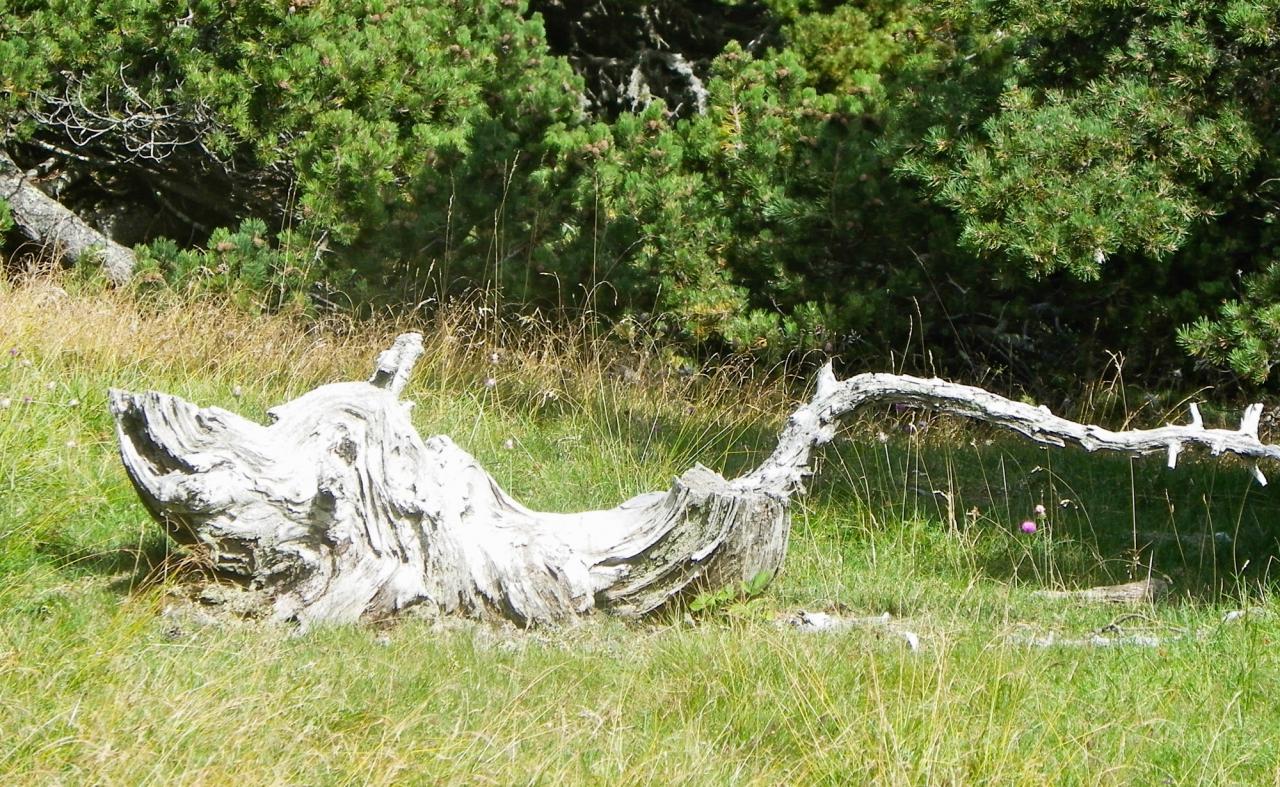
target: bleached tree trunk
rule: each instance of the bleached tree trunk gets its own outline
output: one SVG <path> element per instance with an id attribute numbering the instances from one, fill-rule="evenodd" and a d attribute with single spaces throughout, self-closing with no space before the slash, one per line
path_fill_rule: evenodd
<path id="1" fill-rule="evenodd" d="M 610 510 L 550 514 L 527 509 L 511 498 L 471 456 L 443 435 L 420 439 L 399 396 L 422 349 L 420 335 L 404 334 L 380 357 L 371 381 L 325 385 L 271 411 L 268 427 L 218 408 L 201 408 L 163 393 L 109 393 L 124 464 L 143 502 L 176 540 L 199 547 L 215 567 L 270 593 L 276 618 L 309 624 L 391 615 L 415 606 L 435 613 L 496 614 L 525 625 L 562 620 L 597 609 L 632 615 L 647 613 L 679 595 L 774 575 L 784 558 L 789 530 L 788 502 L 808 473 L 812 448 L 832 439 L 841 416 L 872 402 L 903 402 L 976 418 L 1012 429 L 1041 442 L 1131 453 L 1168 450 L 1171 464 L 1184 445 L 1196 444 L 1253 458 L 1280 459 L 1280 447 L 1261 444 L 1256 434 L 1260 406 L 1250 407 L 1240 431 L 1204 428 L 1197 415 L 1192 425 L 1117 433 L 1055 417 L 1047 411 L 967 386 L 897 375 L 863 374 L 838 383 L 829 366 L 821 372 L 813 398 L 790 415 L 774 453 L 754 471 L 730 481 L 700 464 L 674 480 L 670 490 L 640 495 Z"/>
<path id="2" fill-rule="evenodd" d="M 91 227 L 73 212 L 32 184 L 26 175 L 6 153 L 0 150 L 0 198 L 8 202 L 11 214 L 17 225 L 32 239 L 59 249 L 71 259 L 76 260 L 87 254 L 96 254 L 109 280 L 118 285 L 127 281 L 132 274 L 136 261 L 134 253 Z"/>

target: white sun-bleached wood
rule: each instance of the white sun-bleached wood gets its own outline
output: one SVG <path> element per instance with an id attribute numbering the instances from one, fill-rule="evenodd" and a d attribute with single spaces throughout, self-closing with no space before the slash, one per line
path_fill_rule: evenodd
<path id="1" fill-rule="evenodd" d="M 86 254 L 96 254 L 106 275 L 113 283 L 122 284 L 132 276 L 136 261 L 134 253 L 91 227 L 73 212 L 35 186 L 6 153 L 0 149 L 0 197 L 7 201 L 14 221 L 32 239 L 60 249 L 72 260 L 78 260 Z"/>
<path id="2" fill-rule="evenodd" d="M 699 464 L 674 480 L 669 490 L 638 495 L 613 509 L 575 513 L 533 512 L 510 497 L 473 457 L 444 435 L 421 439 L 399 397 L 422 350 L 421 336 L 406 333 L 380 355 L 371 381 L 328 384 L 269 411 L 270 424 L 264 426 L 218 408 L 202 408 L 164 393 L 109 392 L 123 463 L 146 507 L 176 540 L 196 546 L 219 571 L 240 577 L 274 601 L 274 618 L 310 625 L 392 615 L 411 608 L 431 613 L 501 616 L 522 624 L 560 621 L 599 609 L 632 616 L 652 611 L 678 596 L 775 575 L 786 553 L 791 495 L 802 493 L 813 448 L 833 438 L 841 417 L 868 403 L 902 403 L 973 418 L 1017 431 L 1038 442 L 1138 454 L 1167 450 L 1171 465 L 1184 446 L 1198 445 L 1256 460 L 1280 458 L 1280 446 L 1262 444 L 1257 434 L 1260 405 L 1249 408 L 1239 430 L 1205 429 L 1195 410 L 1192 425 L 1115 432 L 1053 416 L 1047 409 L 1013 401 L 971 386 L 901 375 L 862 374 L 837 382 L 829 365 L 820 372 L 813 397 L 790 414 L 774 451 L 757 469 L 731 480 Z"/>

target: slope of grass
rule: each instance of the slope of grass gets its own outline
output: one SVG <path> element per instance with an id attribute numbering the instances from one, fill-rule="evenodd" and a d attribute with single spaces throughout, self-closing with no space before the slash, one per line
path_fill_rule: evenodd
<path id="1" fill-rule="evenodd" d="M 450 433 L 526 504 L 551 510 L 604 506 L 667 482 L 695 461 L 736 473 L 766 453 L 787 406 L 787 393 L 742 373 L 664 374 L 649 349 L 611 350 L 595 341 L 461 307 L 428 323 L 306 324 L 286 316 L 252 317 L 217 301 L 171 302 L 38 281 L 0 286 L 0 504 L 0 783 L 222 784 L 581 783 L 1265 783 L 1277 780 L 1279 623 L 1271 597 L 1278 500 L 1230 461 L 1190 460 L 1171 474 L 1158 458 L 1134 461 L 1047 450 L 916 412 L 866 413 L 824 455 L 811 495 L 797 503 L 786 571 L 761 599 L 631 624 L 598 616 L 566 629 L 524 632 L 451 620 L 326 628 L 301 637 L 255 623 L 204 626 L 167 613 L 166 583 L 142 582 L 170 551 L 119 468 L 104 392 L 108 386 L 161 389 L 261 418 L 266 408 L 329 380 L 364 378 L 376 352 L 403 327 L 424 330 L 429 348 L 409 391 L 421 431 Z M 1124 609 L 1045 599 L 1034 591 L 1121 581 L 1150 574 L 1172 578 L 1174 593 L 1156 604 Z M 921 641 L 916 651 L 894 630 L 873 627 L 820 635 L 781 627 L 776 619 L 800 609 L 870 616 L 888 611 Z M 1153 636 L 1154 647 L 1031 646 L 1038 637 L 1086 638 L 1094 634 Z M 1017 528 L 1039 503 L 1047 509 L 1034 535 Z"/>

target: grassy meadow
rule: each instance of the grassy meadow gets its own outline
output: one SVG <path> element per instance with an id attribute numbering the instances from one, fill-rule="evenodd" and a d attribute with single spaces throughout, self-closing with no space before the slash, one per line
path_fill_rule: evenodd
<path id="1" fill-rule="evenodd" d="M 328 381 L 366 378 L 375 356 L 400 329 L 423 330 L 428 349 L 407 392 L 423 434 L 449 433 L 523 503 L 546 510 L 603 507 L 668 482 L 695 461 L 732 475 L 765 455 L 795 395 L 746 367 L 688 374 L 668 373 L 657 350 L 604 344 L 585 331 L 560 333 L 474 305 L 422 320 L 352 322 L 252 315 L 220 300 L 137 295 L 37 277 L 0 286 L 0 784 L 1268 784 L 1280 781 L 1280 621 L 1273 598 L 1280 498 L 1235 462 L 1188 455 L 1174 472 L 1158 456 L 1134 460 L 1038 447 L 975 426 L 894 408 L 860 414 L 822 455 L 810 495 L 796 502 L 788 563 L 763 595 L 629 623 L 598 615 L 568 628 L 525 631 L 458 620 L 322 628 L 303 636 L 250 620 L 209 623 L 170 612 L 183 579 L 182 563 L 138 501 L 117 460 L 106 388 L 159 389 L 261 418 L 266 408 Z M 1169 579 L 1172 592 L 1153 603 L 1120 607 L 1037 594 L 1151 577 Z M 1118 426 L 1127 408 L 1141 426 L 1185 415 L 1127 406 L 1117 391 L 1093 385 L 1080 410 Z M 891 625 L 812 633 L 779 624 L 801 610 L 859 617 L 891 614 Z M 1046 509 L 1032 535 L 1020 531 L 1039 504 Z"/>

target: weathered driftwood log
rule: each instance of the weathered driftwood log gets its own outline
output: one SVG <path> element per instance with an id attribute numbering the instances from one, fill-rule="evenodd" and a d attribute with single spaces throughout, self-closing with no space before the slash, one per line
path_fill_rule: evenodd
<path id="1" fill-rule="evenodd" d="M 78 260 L 85 254 L 97 254 L 106 275 L 113 282 L 119 284 L 128 280 L 132 274 L 136 261 L 134 253 L 91 227 L 70 210 L 43 192 L 29 181 L 26 175 L 4 151 L 0 150 L 0 198 L 8 202 L 14 221 L 31 238 L 47 245 L 58 247 L 73 260 Z"/>
<path id="2" fill-rule="evenodd" d="M 1102 586 L 1071 590 L 1041 590 L 1034 594 L 1043 598 L 1121 604 L 1146 604 L 1158 599 L 1170 592 L 1170 581 L 1157 577 L 1148 577 L 1143 579 L 1121 584 Z"/>
<path id="3" fill-rule="evenodd" d="M 833 438 L 840 417 L 870 402 L 903 402 L 976 418 L 1012 429 L 1040 442 L 1136 453 L 1167 450 L 1172 460 L 1187 443 L 1258 459 L 1280 459 L 1280 448 L 1257 440 L 1258 407 L 1250 408 L 1240 431 L 1204 428 L 1201 423 L 1119 433 L 1058 418 L 1048 410 L 1008 400 L 978 388 L 899 375 L 863 374 L 838 383 L 829 366 L 820 373 L 814 397 L 791 415 L 771 456 L 750 473 L 730 481 L 700 464 L 674 480 L 671 490 L 637 496 L 610 510 L 563 514 L 531 511 L 507 495 L 473 457 L 442 435 L 420 439 L 399 396 L 422 349 L 420 335 L 404 334 L 382 355 L 370 381 L 326 385 L 268 412 L 272 423 L 266 427 L 219 408 L 201 408 L 163 393 L 109 393 L 124 464 L 143 502 L 175 539 L 200 548 L 217 569 L 242 578 L 274 599 L 274 617 L 309 624 L 389 615 L 414 607 L 435 613 L 497 614 L 523 624 L 557 621 L 598 608 L 629 615 L 647 613 L 679 595 L 774 575 L 783 561 L 789 530 L 788 502 L 809 472 L 811 449 Z"/>

